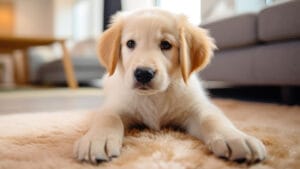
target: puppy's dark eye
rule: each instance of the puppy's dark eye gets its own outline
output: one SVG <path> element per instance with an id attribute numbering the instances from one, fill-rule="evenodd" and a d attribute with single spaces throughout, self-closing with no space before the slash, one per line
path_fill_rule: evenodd
<path id="1" fill-rule="evenodd" d="M 168 50 L 172 48 L 172 45 L 167 41 L 161 41 L 160 46 L 161 50 Z"/>
<path id="2" fill-rule="evenodd" d="M 128 48 L 133 49 L 135 48 L 136 44 L 134 40 L 128 40 L 126 44 Z"/>

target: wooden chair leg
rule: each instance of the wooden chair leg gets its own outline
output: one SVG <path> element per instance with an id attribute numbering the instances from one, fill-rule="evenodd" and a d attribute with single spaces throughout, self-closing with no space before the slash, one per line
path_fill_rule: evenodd
<path id="1" fill-rule="evenodd" d="M 78 84 L 76 79 L 74 70 L 70 56 L 68 50 L 64 41 L 62 41 L 61 43 L 60 41 L 61 48 L 62 46 L 63 53 L 63 57 L 62 59 L 65 73 L 67 80 L 68 86 L 73 89 L 74 89 L 78 88 Z"/>

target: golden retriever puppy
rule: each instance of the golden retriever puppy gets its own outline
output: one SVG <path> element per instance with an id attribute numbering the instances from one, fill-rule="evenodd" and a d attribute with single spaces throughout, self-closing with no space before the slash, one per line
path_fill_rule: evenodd
<path id="1" fill-rule="evenodd" d="M 74 150 L 75 155 L 78 160 L 89 161 L 95 163 L 102 161 L 108 161 L 112 158 L 120 155 L 125 129 L 136 124 L 142 124 L 154 130 L 159 130 L 164 127 L 174 125 L 182 127 L 188 133 L 202 140 L 215 155 L 232 160 L 254 162 L 263 160 L 266 155 L 265 147 L 261 141 L 240 131 L 224 116 L 221 110 L 211 103 L 195 74 L 195 72 L 203 68 L 209 63 L 215 47 L 213 41 L 208 35 L 206 31 L 189 23 L 185 16 L 173 14 L 159 9 L 148 9 L 125 14 L 121 13 L 114 16 L 110 28 L 103 33 L 99 42 L 99 57 L 101 62 L 106 68 L 108 73 L 104 78 L 104 88 L 105 100 L 99 112 L 95 113 L 93 120 L 87 133 L 75 143 Z"/>

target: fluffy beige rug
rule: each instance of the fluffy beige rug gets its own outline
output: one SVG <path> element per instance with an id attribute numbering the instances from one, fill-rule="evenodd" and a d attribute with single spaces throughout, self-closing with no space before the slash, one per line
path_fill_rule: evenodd
<path id="1" fill-rule="evenodd" d="M 221 107 L 239 128 L 263 140 L 267 147 L 269 156 L 265 162 L 253 165 L 237 164 L 215 158 L 200 141 L 185 134 L 177 132 L 164 130 L 160 132 L 144 131 L 133 131 L 127 134 L 124 143 L 121 156 L 108 163 L 93 165 L 86 163 L 77 162 L 72 157 L 72 149 L 73 143 L 86 129 L 87 120 L 83 117 L 85 117 L 86 112 L 49 112 L 30 114 L 26 114 L 4 115 L 0 116 L 0 169 L 15 169 L 20 168 L 31 169 L 68 168 L 72 169 L 87 168 L 97 168 L 102 169 L 115 168 L 134 169 L 138 168 L 145 169 L 188 169 L 201 168 L 205 169 L 238 168 L 248 168 L 255 169 L 259 168 L 268 169 L 295 169 L 300 168 L 300 107 L 296 106 L 282 106 L 270 104 L 254 103 L 245 102 L 230 100 L 215 100 L 214 102 Z"/>

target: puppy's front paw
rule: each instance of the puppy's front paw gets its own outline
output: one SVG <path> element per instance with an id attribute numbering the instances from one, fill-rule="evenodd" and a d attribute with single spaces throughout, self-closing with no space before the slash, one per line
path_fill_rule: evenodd
<path id="1" fill-rule="evenodd" d="M 112 134 L 110 134 L 102 135 L 98 133 L 94 134 L 88 133 L 75 142 L 74 148 L 74 152 L 75 158 L 76 158 L 81 161 L 89 161 L 93 163 L 97 163 L 105 161 L 109 161 L 111 158 L 119 156 L 122 144 L 122 135 Z"/>
<path id="2" fill-rule="evenodd" d="M 265 147 L 262 142 L 254 137 L 247 135 L 243 133 L 238 133 L 227 136 L 223 136 L 215 138 L 208 142 L 208 146 L 209 148 L 216 156 L 228 159 L 233 161 L 240 162 L 246 162 L 253 163 L 261 161 L 265 159 L 266 155 L 266 151 Z"/>

